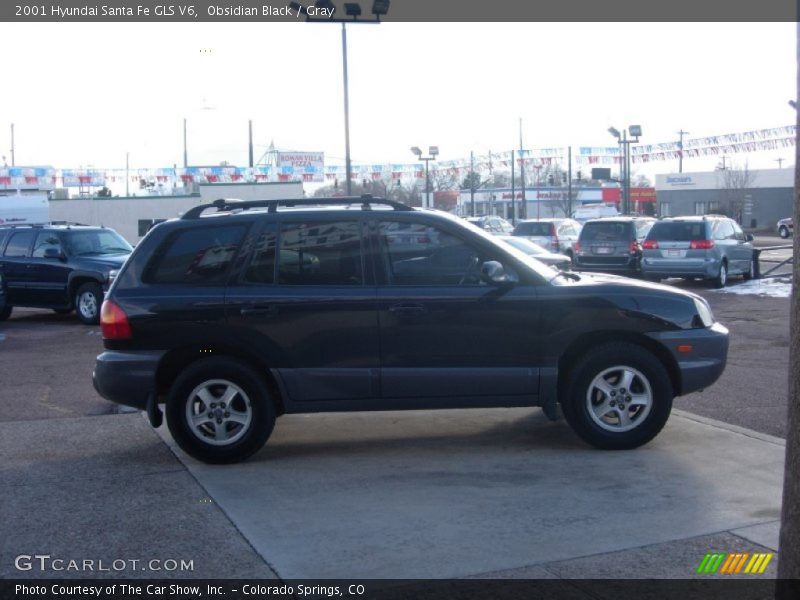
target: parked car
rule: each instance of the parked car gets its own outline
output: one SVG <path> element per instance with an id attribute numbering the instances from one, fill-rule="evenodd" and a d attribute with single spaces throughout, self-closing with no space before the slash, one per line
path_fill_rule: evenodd
<path id="1" fill-rule="evenodd" d="M 87 324 L 98 324 L 103 294 L 109 283 L 110 272 L 120 268 L 132 250 L 130 244 L 110 228 L 69 225 L 0 226 L 0 264 L 6 277 L 7 307 L 0 315 L 0 321 L 8 318 L 15 306 L 49 308 L 63 314 L 76 310 L 79 320 Z"/>
<path id="2" fill-rule="evenodd" d="M 777 223 L 777 230 L 781 238 L 785 239 L 792 235 L 793 235 L 793 217 L 789 217 L 779 220 Z"/>
<path id="3" fill-rule="evenodd" d="M 516 236 L 498 236 L 499 239 L 545 264 L 561 270 L 570 270 L 572 263 L 571 259 L 568 255 L 550 252 L 541 246 L 525 238 Z"/>
<path id="4" fill-rule="evenodd" d="M 0 270 L 0 321 L 6 320 L 10 316 L 11 312 L 11 307 L 7 305 L 6 300 L 6 287 L 5 280 L 1 267 Z"/>
<path id="5" fill-rule="evenodd" d="M 633 280 L 556 271 L 453 215 L 367 197 L 237 202 L 226 200 L 199 206 L 149 231 L 120 270 L 103 304 L 101 322 L 105 351 L 98 356 L 92 380 L 99 393 L 109 400 L 146 410 L 152 425 L 160 426 L 165 403 L 168 429 L 183 451 L 203 461 L 221 463 L 242 460 L 262 448 L 280 414 L 338 411 L 537 406 L 555 420 L 559 403 L 568 422 L 582 439 L 601 449 L 635 448 L 656 437 L 669 416 L 673 398 L 711 385 L 725 369 L 729 332 L 715 321 L 707 301 L 689 292 Z M 396 252 L 389 240 L 399 223 L 434 242 Z M 197 257 L 219 250 L 223 258 L 210 269 L 189 269 Z"/>
<path id="6" fill-rule="evenodd" d="M 467 219 L 468 222 L 483 230 L 495 235 L 510 235 L 514 229 L 513 225 L 506 220 L 498 216 L 486 215 L 488 216 L 476 217 L 471 217 Z"/>
<path id="7" fill-rule="evenodd" d="M 664 218 L 654 224 L 643 243 L 642 273 L 647 279 L 657 280 L 670 277 L 698 278 L 712 280 L 717 287 L 724 287 L 730 275 L 741 275 L 747 279 L 754 277 L 755 265 L 752 235 L 745 234 L 736 221 L 728 217 L 708 215 Z"/>
<path id="8" fill-rule="evenodd" d="M 529 240 L 552 252 L 566 254 L 571 260 L 574 255 L 574 244 L 578 239 L 582 226 L 575 220 L 566 218 L 560 219 L 556 218 L 550 219 L 544 219 L 519 221 L 513 231 L 513 235 Z"/>
<path id="9" fill-rule="evenodd" d="M 575 247 L 574 264 L 576 270 L 624 274 L 630 276 L 640 276 L 640 263 L 642 252 L 641 244 L 655 221 L 654 217 L 618 216 L 589 220 L 584 224 Z"/>

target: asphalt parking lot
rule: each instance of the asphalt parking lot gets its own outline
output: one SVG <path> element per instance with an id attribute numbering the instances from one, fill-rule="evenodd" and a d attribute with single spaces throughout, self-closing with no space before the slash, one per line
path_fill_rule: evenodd
<path id="1" fill-rule="evenodd" d="M 647 447 L 628 453 L 601 453 L 588 448 L 562 423 L 549 423 L 538 409 L 299 415 L 280 418 L 273 439 L 253 460 L 235 467 L 211 467 L 194 462 L 175 448 L 164 428 L 155 433 L 139 414 L 119 414 L 118 407 L 98 397 L 91 384 L 91 370 L 102 343 L 98 328 L 81 325 L 74 316 L 17 308 L 9 321 L 0 325 L 0 357 L 5 371 L 0 392 L 0 451 L 6 459 L 0 471 L 1 513 L 12 517 L 0 521 L 0 577 L 19 577 L 13 558 L 22 553 L 44 552 L 60 557 L 100 559 L 182 559 L 194 561 L 192 571 L 53 572 L 23 573 L 37 577 L 472 577 L 627 577 L 635 564 L 638 576 L 688 577 L 705 551 L 776 550 L 786 415 L 789 299 L 714 291 L 699 283 L 672 282 L 707 297 L 718 320 L 730 328 L 732 336 L 728 368 L 712 388 L 676 400 L 676 411 L 664 432 Z"/>

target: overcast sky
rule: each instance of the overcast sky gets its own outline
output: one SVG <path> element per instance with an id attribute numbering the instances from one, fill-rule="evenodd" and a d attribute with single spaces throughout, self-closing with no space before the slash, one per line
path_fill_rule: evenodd
<path id="1" fill-rule="evenodd" d="M 689 24 L 388 23 L 348 26 L 351 150 L 354 163 L 414 162 L 409 147 L 439 145 L 442 161 L 511 149 L 519 146 L 519 118 L 523 119 L 524 147 L 615 146 L 607 128 L 641 124 L 644 144 L 674 141 L 680 128 L 690 132 L 689 138 L 747 131 L 794 124 L 795 114 L 786 102 L 796 95 L 797 67 L 795 24 Z M 344 143 L 340 25 L 296 23 L 281 24 L 1 23 L 0 42 L 5 74 L 0 103 L 0 146 L 10 162 L 10 123 L 15 123 L 16 165 L 122 167 L 129 151 L 132 167 L 182 166 L 182 118 L 189 119 L 189 164 L 247 164 L 247 119 L 253 119 L 257 159 L 272 139 L 280 149 L 325 151 L 328 164 L 343 163 Z M 732 157 L 763 169 L 777 167 L 776 158 L 785 158 L 784 167 L 794 163 L 794 148 Z M 646 174 L 677 171 L 677 160 L 633 168 Z M 684 171 L 711 169 L 718 158 L 685 159 Z"/>

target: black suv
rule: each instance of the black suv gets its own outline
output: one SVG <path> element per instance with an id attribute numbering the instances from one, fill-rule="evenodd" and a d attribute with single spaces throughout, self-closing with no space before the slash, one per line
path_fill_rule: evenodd
<path id="1" fill-rule="evenodd" d="M 652 439 L 666 423 L 674 397 L 712 385 L 725 368 L 729 332 L 715 321 L 707 303 L 697 295 L 639 281 L 559 272 L 450 215 L 365 197 L 361 198 L 237 202 L 221 201 L 190 210 L 180 219 L 159 224 L 146 235 L 117 276 L 102 307 L 101 324 L 106 351 L 98 356 L 93 378 L 97 391 L 109 400 L 146 410 L 153 426 L 161 425 L 163 402 L 171 435 L 187 453 L 206 462 L 233 462 L 253 454 L 267 441 L 277 416 L 285 413 L 442 408 L 541 406 L 550 418 L 557 419 L 559 402 L 569 423 L 583 439 L 599 448 L 634 448 Z"/>
<path id="2" fill-rule="evenodd" d="M 119 269 L 132 251 L 131 245 L 112 229 L 86 226 L 53 224 L 0 227 L 0 268 L 5 275 L 7 295 L 6 306 L 0 312 L 0 322 L 9 317 L 14 306 L 49 308 L 61 313 L 68 313 L 75 309 L 79 319 L 86 324 L 97 324 L 103 294 L 109 283 L 111 271 Z"/>
<path id="3" fill-rule="evenodd" d="M 641 272 L 642 243 L 656 220 L 651 217 L 627 216 L 618 216 L 590 220 L 585 223 L 575 244 L 573 259 L 576 271 L 595 271 L 607 273 L 617 273 L 630 276 L 639 276 Z"/>

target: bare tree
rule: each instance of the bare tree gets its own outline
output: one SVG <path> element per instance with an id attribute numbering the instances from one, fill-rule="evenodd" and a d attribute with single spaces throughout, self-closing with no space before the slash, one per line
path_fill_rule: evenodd
<path id="1" fill-rule="evenodd" d="M 458 173 L 456 169 L 438 169 L 430 172 L 431 187 L 431 191 L 449 191 L 458 190 L 460 187 L 458 179 Z"/>
<path id="2" fill-rule="evenodd" d="M 793 275 L 790 317 L 790 339 L 788 401 L 788 416 L 781 527 L 779 545 L 778 583 L 776 596 L 781 600 L 800 597 L 800 267 L 796 259 L 793 263 Z M 796 111 L 797 137 L 795 146 L 796 158 L 795 177 L 794 220 L 800 219 L 800 171 L 796 165 L 800 165 L 800 114 Z M 797 91 L 800 97 L 800 22 L 797 26 L 797 55 L 798 60 Z M 796 258 L 800 249 L 800 242 L 795 235 L 793 252 Z"/>
<path id="3" fill-rule="evenodd" d="M 724 169 L 719 171 L 720 190 L 720 209 L 725 214 L 735 219 L 738 223 L 742 224 L 742 217 L 744 210 L 747 191 L 752 188 L 756 178 L 754 173 L 750 170 L 746 161 L 742 168 L 735 167 Z"/>

